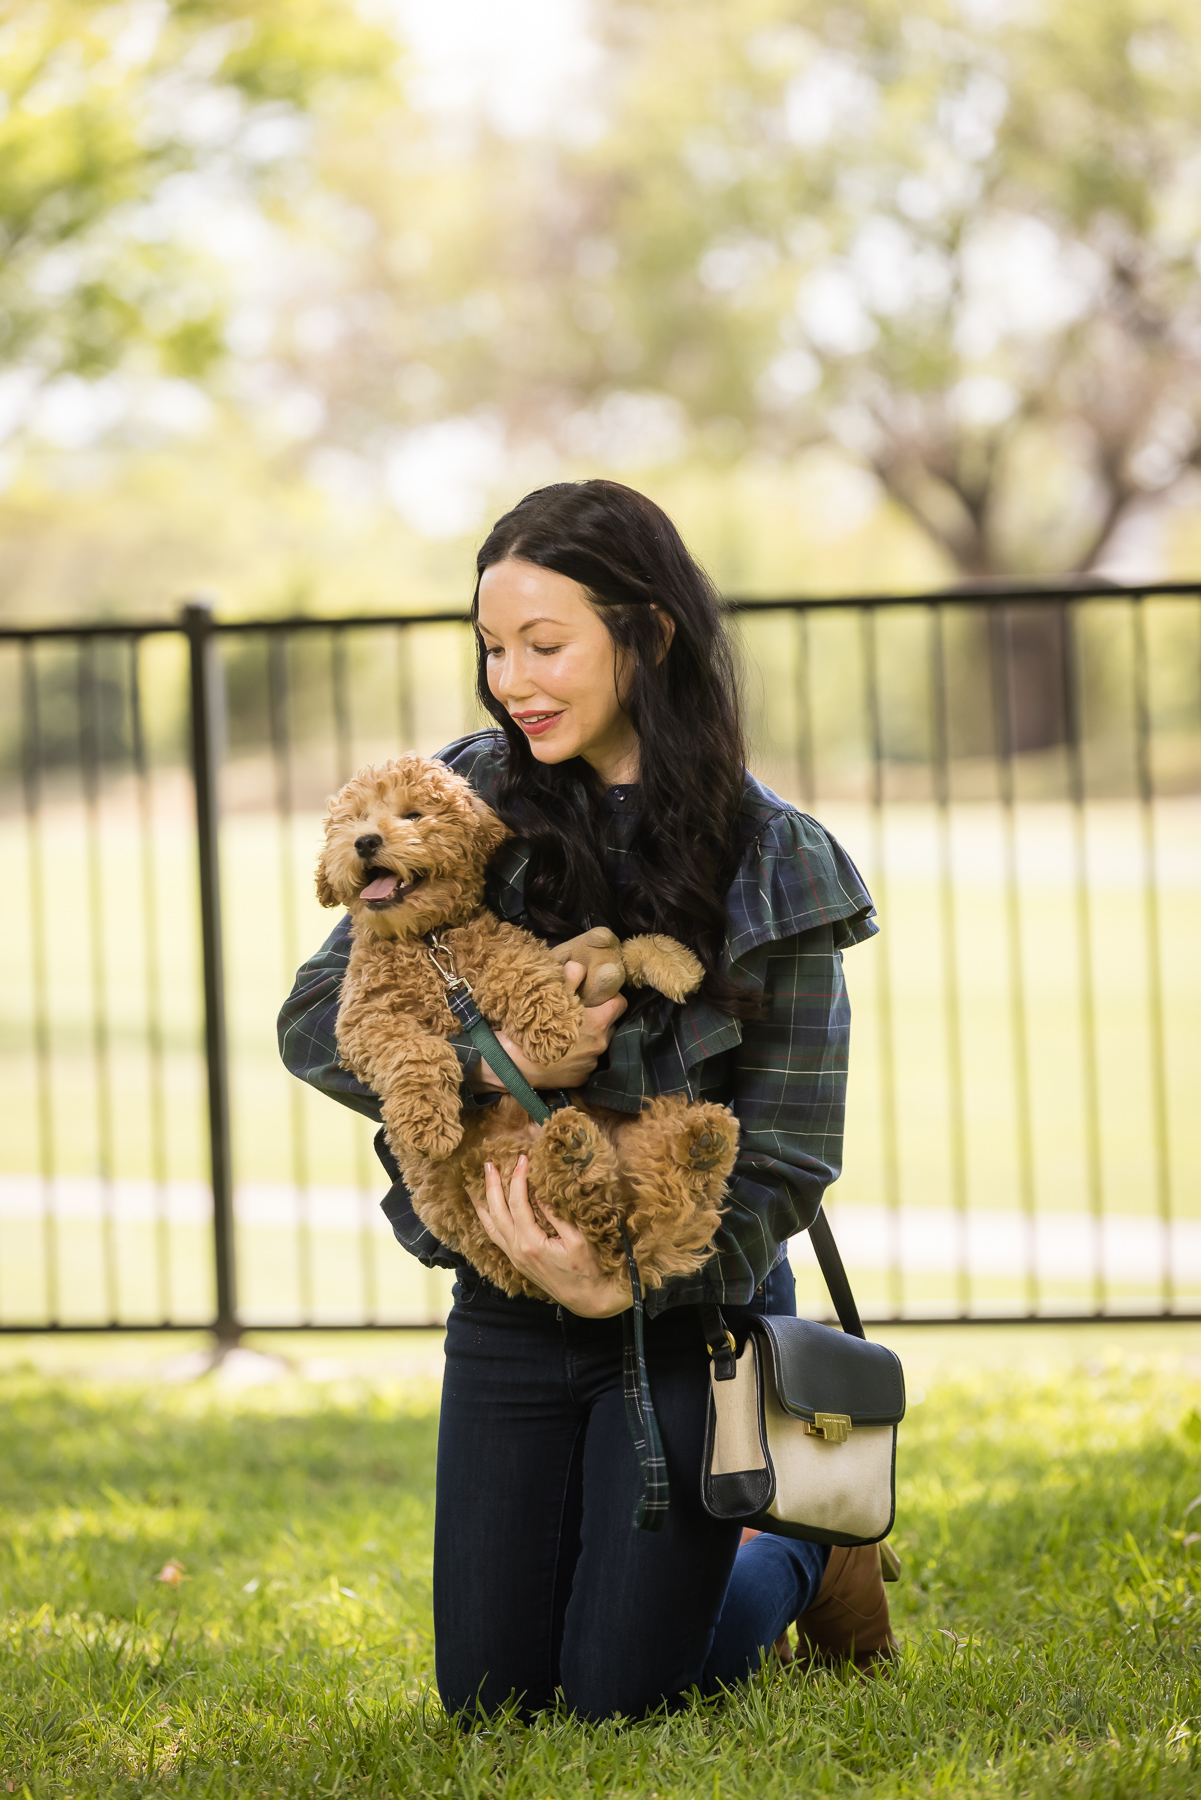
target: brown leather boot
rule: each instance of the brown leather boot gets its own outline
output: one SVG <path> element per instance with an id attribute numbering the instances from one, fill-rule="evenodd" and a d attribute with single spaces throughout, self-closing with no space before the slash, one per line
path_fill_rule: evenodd
<path id="1" fill-rule="evenodd" d="M 819 1593 L 812 1605 L 797 1618 L 797 1659 L 803 1661 L 811 1657 L 827 1664 L 852 1660 L 860 1670 L 869 1670 L 879 1663 L 895 1659 L 899 1648 L 890 1626 L 888 1602 L 884 1587 L 880 1547 L 874 1544 L 852 1547 L 833 1546 Z"/>

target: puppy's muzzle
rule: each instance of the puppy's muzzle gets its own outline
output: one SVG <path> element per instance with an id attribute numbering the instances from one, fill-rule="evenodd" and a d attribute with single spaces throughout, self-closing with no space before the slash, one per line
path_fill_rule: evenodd
<path id="1" fill-rule="evenodd" d="M 423 871 L 405 875 L 373 863 L 364 871 L 359 896 L 371 910 L 379 912 L 403 902 L 425 878 Z"/>

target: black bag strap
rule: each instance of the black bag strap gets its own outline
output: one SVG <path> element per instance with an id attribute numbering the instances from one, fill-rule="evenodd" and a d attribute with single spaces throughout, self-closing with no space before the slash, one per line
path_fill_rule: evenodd
<path id="1" fill-rule="evenodd" d="M 810 1239 L 837 1316 L 844 1333 L 864 1340 L 866 1336 L 840 1254 L 824 1211 L 820 1210 L 809 1229 Z M 714 1378 L 720 1381 L 733 1379 L 736 1373 L 734 1337 L 727 1329 L 719 1308 L 715 1304 L 701 1307 L 701 1320 Z"/>
<path id="2" fill-rule="evenodd" d="M 809 1229 L 810 1240 L 841 1326 L 845 1333 L 862 1339 L 866 1336 L 838 1248 L 824 1210 L 820 1210 Z"/>

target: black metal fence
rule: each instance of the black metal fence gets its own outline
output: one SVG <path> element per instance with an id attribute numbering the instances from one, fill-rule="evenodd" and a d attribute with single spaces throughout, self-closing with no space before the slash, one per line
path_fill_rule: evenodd
<path id="1" fill-rule="evenodd" d="M 855 1020 L 845 1171 L 828 1204 L 865 1314 L 879 1319 L 1194 1316 L 1201 1294 L 1201 585 L 737 603 L 758 774 L 832 827 L 864 869 L 885 929 L 845 958 Z M 311 873 L 323 800 L 360 764 L 412 746 L 429 752 L 475 724 L 469 632 L 461 614 L 219 623 L 195 604 L 177 622 L 0 631 L 0 838 L 5 846 L 0 1197 L 0 1324 L 5 1330 L 210 1324 L 227 1339 L 246 1325 L 432 1324 L 445 1315 L 448 1287 L 398 1250 L 375 1204 L 383 1186 L 366 1123 L 289 1080 L 274 1054 L 274 1016 L 295 968 L 331 927 L 312 897 Z M 803 1296 L 820 1311 L 821 1292 L 802 1239 L 794 1257 Z"/>

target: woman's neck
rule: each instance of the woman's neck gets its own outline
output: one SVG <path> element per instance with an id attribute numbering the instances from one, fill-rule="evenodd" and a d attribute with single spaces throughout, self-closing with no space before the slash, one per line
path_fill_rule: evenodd
<path id="1" fill-rule="evenodd" d="M 636 734 L 619 744 L 592 752 L 584 751 L 583 758 L 595 772 L 604 788 L 637 784 L 640 778 L 640 747 Z"/>

